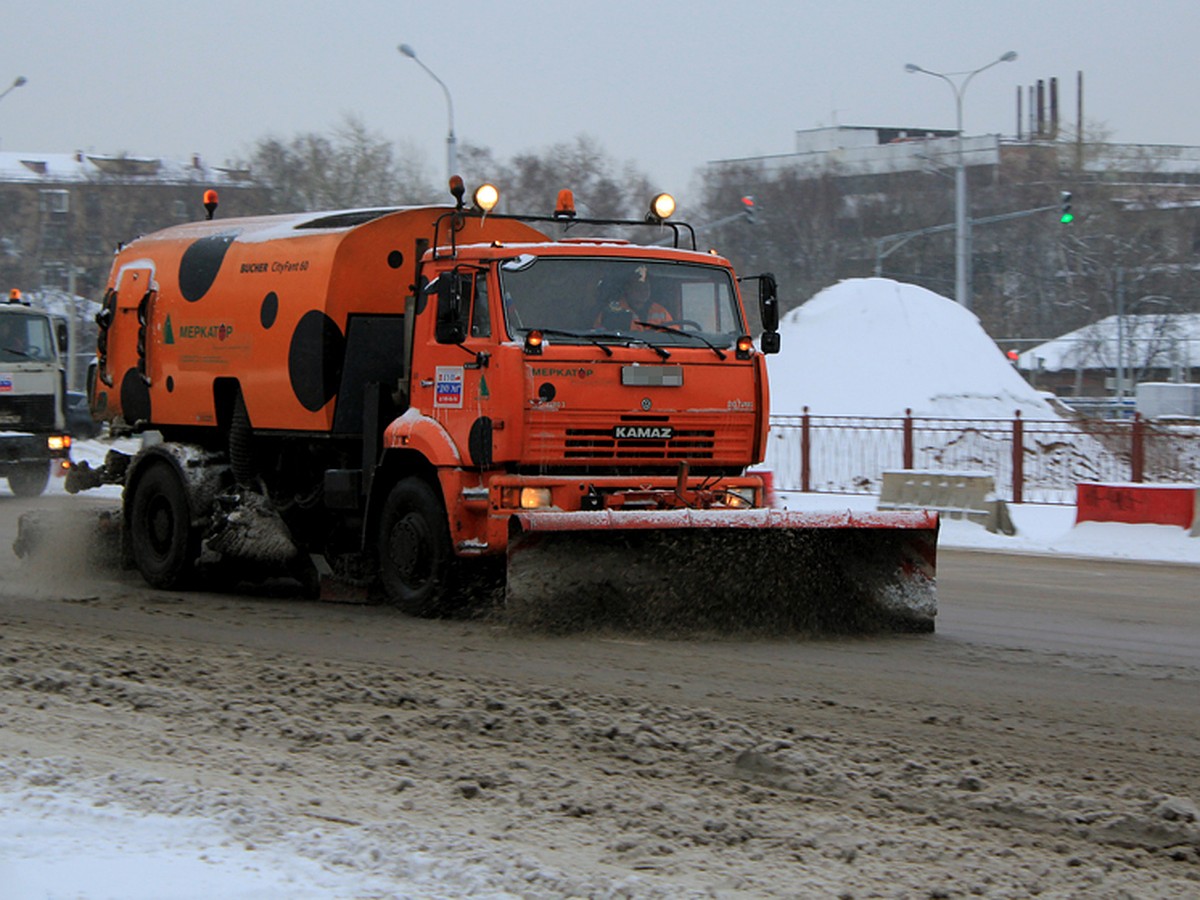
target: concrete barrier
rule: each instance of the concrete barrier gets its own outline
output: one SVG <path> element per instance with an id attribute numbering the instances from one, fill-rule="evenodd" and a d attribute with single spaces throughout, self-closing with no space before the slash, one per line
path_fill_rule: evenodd
<path id="1" fill-rule="evenodd" d="M 967 471 L 939 471 L 893 470 L 884 472 L 878 508 L 883 509 L 931 509 L 949 517 L 963 518 L 983 524 L 990 532 L 1012 535 L 1016 532 L 1004 501 L 995 496 L 994 478 L 990 473 Z"/>
<path id="2" fill-rule="evenodd" d="M 1077 523 L 1087 521 L 1172 525 L 1182 527 L 1193 536 L 1200 536 L 1200 484 L 1131 484 L 1079 483 L 1077 487 Z"/>

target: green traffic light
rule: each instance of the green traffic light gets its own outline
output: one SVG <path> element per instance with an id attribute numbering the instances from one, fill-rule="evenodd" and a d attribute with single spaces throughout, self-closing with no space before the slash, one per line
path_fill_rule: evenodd
<path id="1" fill-rule="evenodd" d="M 1074 215 L 1069 212 L 1065 212 L 1060 218 L 1060 223 L 1065 224 L 1071 224 L 1074 220 Z"/>

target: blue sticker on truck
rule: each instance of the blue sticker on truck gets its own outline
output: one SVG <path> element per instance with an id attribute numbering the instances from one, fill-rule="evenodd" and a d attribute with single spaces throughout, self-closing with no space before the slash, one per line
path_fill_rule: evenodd
<path id="1" fill-rule="evenodd" d="M 437 366 L 435 374 L 435 385 L 434 408 L 462 408 L 463 402 L 464 367 L 453 367 Z"/>

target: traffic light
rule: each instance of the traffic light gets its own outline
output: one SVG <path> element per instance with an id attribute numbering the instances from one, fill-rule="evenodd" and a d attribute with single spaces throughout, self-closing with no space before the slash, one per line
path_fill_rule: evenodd
<path id="1" fill-rule="evenodd" d="M 748 195 L 741 198 L 741 202 L 743 205 L 743 213 L 748 224 L 756 224 L 756 214 L 754 197 Z"/>
<path id="2" fill-rule="evenodd" d="M 1064 190 L 1061 194 L 1061 208 L 1060 223 L 1065 224 L 1071 224 L 1074 220 L 1074 215 L 1072 211 L 1072 193 Z"/>

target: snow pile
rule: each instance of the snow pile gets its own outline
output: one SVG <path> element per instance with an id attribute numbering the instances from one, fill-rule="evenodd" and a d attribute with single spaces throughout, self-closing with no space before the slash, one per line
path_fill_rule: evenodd
<path id="1" fill-rule="evenodd" d="M 848 279 L 824 290 L 783 318 L 781 325 L 782 351 L 768 358 L 773 415 L 800 415 L 806 405 L 816 415 L 902 416 L 909 407 L 916 416 L 954 418 L 1011 418 L 1018 408 L 1024 418 L 1057 419 L 1054 409 L 1023 379 L 984 330 L 975 316 L 955 302 L 920 287 L 879 278 Z"/>

